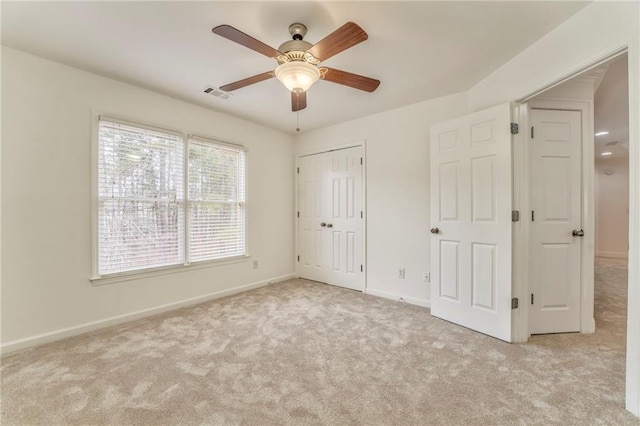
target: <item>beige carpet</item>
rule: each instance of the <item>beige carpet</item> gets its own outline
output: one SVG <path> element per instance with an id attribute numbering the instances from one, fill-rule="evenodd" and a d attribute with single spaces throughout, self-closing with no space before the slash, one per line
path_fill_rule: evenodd
<path id="1" fill-rule="evenodd" d="M 624 410 L 625 267 L 620 261 L 599 261 L 596 297 L 598 332 L 593 335 L 534 336 L 528 344 L 510 345 L 431 317 L 426 309 L 303 280 L 290 281 L 10 355 L 2 358 L 2 424 L 294 424 L 364 424 L 368 425 L 451 424 L 640 424 L 640 420 Z"/>

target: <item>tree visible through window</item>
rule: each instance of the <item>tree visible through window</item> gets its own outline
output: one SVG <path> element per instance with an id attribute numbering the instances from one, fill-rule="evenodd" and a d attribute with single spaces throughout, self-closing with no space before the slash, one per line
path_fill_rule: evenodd
<path id="1" fill-rule="evenodd" d="M 245 152 L 241 149 L 201 139 L 187 139 L 183 135 L 148 129 L 101 118 L 99 127 L 98 174 L 98 274 L 103 275 L 245 255 Z M 185 143 L 187 156 L 185 160 Z"/>

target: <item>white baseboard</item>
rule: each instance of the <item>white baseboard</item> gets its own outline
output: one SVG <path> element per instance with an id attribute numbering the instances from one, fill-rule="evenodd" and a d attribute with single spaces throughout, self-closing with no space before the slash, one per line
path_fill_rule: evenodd
<path id="1" fill-rule="evenodd" d="M 215 292 L 159 306 L 83 324 L 4 343 L 0 347 L 0 354 L 4 355 L 11 352 L 47 343 L 111 326 L 188 306 L 194 305 L 215 299 L 243 292 L 268 285 L 274 283 L 285 281 L 296 277 L 297 273 L 292 273 L 265 280 L 244 285 L 230 289 Z"/>
<path id="2" fill-rule="evenodd" d="M 628 257 L 628 253 L 626 252 L 620 252 L 602 251 L 598 251 L 600 252 L 596 252 L 596 257 L 616 258 L 623 259 L 627 259 Z"/>
<path id="3" fill-rule="evenodd" d="M 389 299 L 397 301 L 403 301 L 407 303 L 424 307 L 430 308 L 430 300 L 426 299 L 405 296 L 398 294 L 372 289 L 367 288 L 365 291 L 366 294 Z"/>

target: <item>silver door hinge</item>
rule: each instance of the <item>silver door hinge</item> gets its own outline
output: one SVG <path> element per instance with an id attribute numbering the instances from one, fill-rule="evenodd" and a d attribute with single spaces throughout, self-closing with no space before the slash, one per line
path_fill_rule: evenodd
<path id="1" fill-rule="evenodd" d="M 520 219 L 520 212 L 517 210 L 513 210 L 511 216 L 512 223 L 513 222 L 518 222 Z"/>
<path id="2" fill-rule="evenodd" d="M 511 309 L 517 309 L 519 304 L 519 302 L 518 298 L 512 298 L 511 301 Z"/>
<path id="3" fill-rule="evenodd" d="M 518 123 L 516 123 L 512 122 L 510 125 L 510 131 L 512 132 L 510 133 L 514 135 L 519 133 L 519 127 Z"/>

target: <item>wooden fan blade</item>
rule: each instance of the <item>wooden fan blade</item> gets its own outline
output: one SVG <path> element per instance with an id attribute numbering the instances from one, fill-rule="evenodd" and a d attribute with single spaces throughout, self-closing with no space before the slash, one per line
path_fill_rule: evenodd
<path id="1" fill-rule="evenodd" d="M 311 47 L 308 51 L 310 53 L 319 60 L 323 61 L 367 39 L 368 35 L 363 29 L 353 22 L 348 22 Z"/>
<path id="2" fill-rule="evenodd" d="M 307 99 L 306 92 L 297 93 L 293 92 L 291 92 L 292 107 L 292 111 L 295 112 L 306 108 L 307 104 Z"/>
<path id="3" fill-rule="evenodd" d="M 283 53 L 250 36 L 228 25 L 220 25 L 212 29 L 212 32 L 255 51 L 271 58 L 275 58 Z"/>
<path id="4" fill-rule="evenodd" d="M 380 84 L 379 80 L 374 79 L 360 75 L 326 67 L 326 72 L 323 78 L 324 80 L 343 85 L 368 92 L 374 92 Z"/>
<path id="5" fill-rule="evenodd" d="M 226 91 L 233 91 L 243 87 L 263 81 L 271 78 L 274 76 L 272 71 L 269 71 L 240 80 L 220 87 L 221 90 Z"/>

